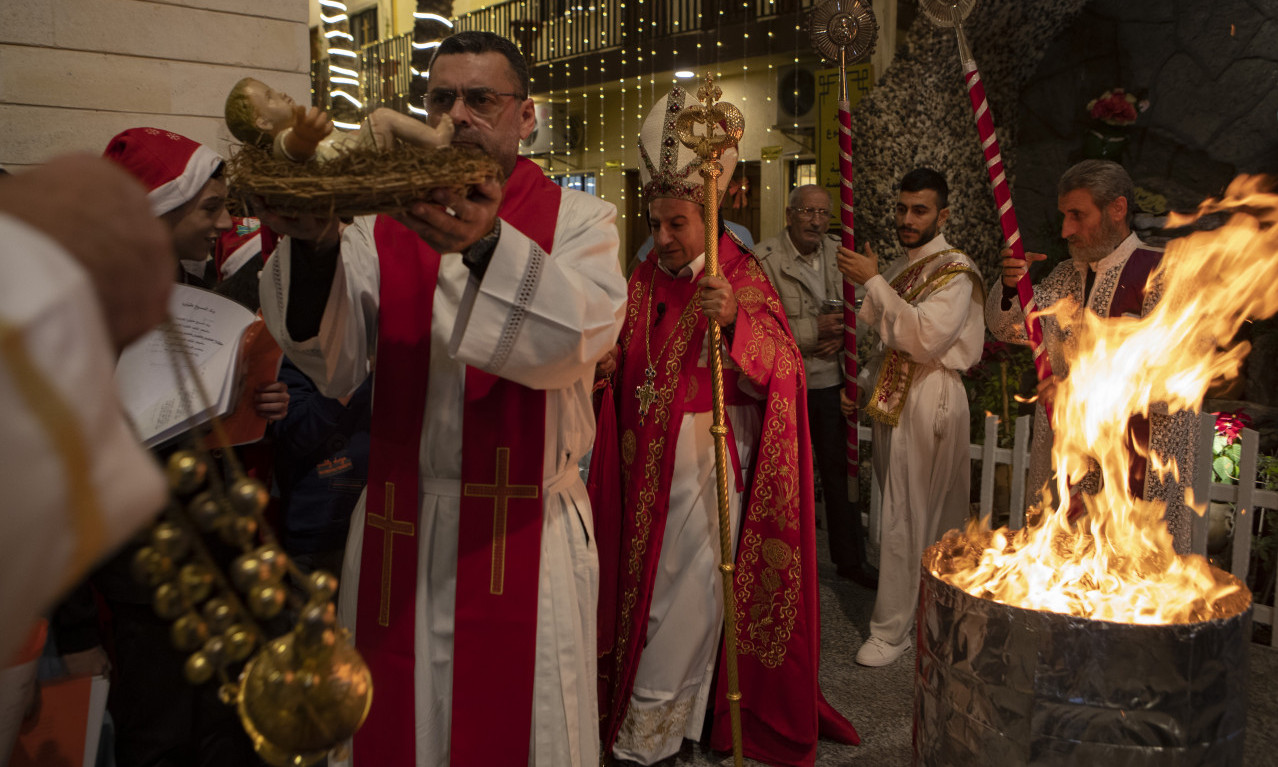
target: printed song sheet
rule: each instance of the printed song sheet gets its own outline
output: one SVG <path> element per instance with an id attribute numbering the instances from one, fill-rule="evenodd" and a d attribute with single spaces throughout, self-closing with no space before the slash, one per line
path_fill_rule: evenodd
<path id="1" fill-rule="evenodd" d="M 244 306 L 207 290 L 176 284 L 169 302 L 174 333 L 167 333 L 163 325 L 145 335 L 124 350 L 117 365 L 116 382 L 126 409 L 146 447 L 158 445 L 217 415 L 224 415 L 233 408 L 239 388 L 240 347 L 247 328 L 260 320 Z M 183 352 L 188 356 L 208 401 L 202 395 L 188 371 Z"/>

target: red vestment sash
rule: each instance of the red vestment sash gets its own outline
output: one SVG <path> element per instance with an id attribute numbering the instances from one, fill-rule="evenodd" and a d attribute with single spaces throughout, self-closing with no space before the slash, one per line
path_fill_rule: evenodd
<path id="1" fill-rule="evenodd" d="M 1129 257 L 1120 274 L 1119 282 L 1111 299 L 1107 316 L 1111 318 L 1126 316 L 1140 317 L 1144 315 L 1144 303 L 1149 279 L 1153 271 L 1159 266 L 1163 253 L 1152 249 L 1136 248 Z M 1128 479 L 1128 491 L 1132 498 L 1144 498 L 1148 468 L 1147 459 L 1150 441 L 1150 422 L 1148 416 L 1134 415 L 1128 421 L 1127 446 L 1130 452 Z"/>
<path id="2" fill-rule="evenodd" d="M 854 728 L 825 702 L 818 688 L 819 618 L 816 588 L 815 513 L 802 358 L 788 328 L 780 301 L 753 256 L 724 236 L 719 243 L 720 259 L 739 306 L 728 357 L 755 386 L 765 391 L 762 431 L 743 509 L 735 585 L 744 748 L 746 756 L 776 765 L 813 765 L 818 732 L 848 742 L 858 742 Z M 613 444 L 596 443 L 595 450 L 620 451 L 624 498 L 591 498 L 598 532 L 611 519 L 621 519 L 618 553 L 612 562 L 603 557 L 608 548 L 601 544 L 601 587 L 615 586 L 616 594 L 601 592 L 600 603 L 616 606 L 611 614 L 600 613 L 601 738 L 604 754 L 610 753 L 627 710 L 643 648 L 675 463 L 674 450 L 683 413 L 694 411 L 701 379 L 694 373 L 706 333 L 707 321 L 695 307 L 695 284 L 669 279 L 648 259 L 630 278 L 626 319 L 620 336 L 621 350 L 616 393 L 619 440 Z M 715 698 L 713 747 L 730 748 L 723 671 Z M 656 399 L 641 422 L 636 389 L 644 383 L 649 361 L 655 368 Z M 673 308 L 670 312 L 651 311 L 658 302 Z M 651 330 L 644 330 L 654 315 L 659 318 Z M 706 588 L 721 588 L 718 579 Z"/>
<path id="3" fill-rule="evenodd" d="M 1144 315 L 1144 303 L 1150 277 L 1161 261 L 1163 252 L 1142 247 L 1138 247 L 1130 254 L 1119 275 L 1119 281 L 1102 316 L 1107 318 L 1140 317 Z M 1145 497 L 1146 476 L 1148 469 L 1147 457 L 1150 441 L 1150 419 L 1146 416 L 1137 414 L 1129 418 L 1125 442 L 1129 455 L 1129 467 L 1127 477 L 1127 488 L 1130 497 L 1140 499 Z M 1071 497 L 1067 517 L 1071 521 L 1084 514 L 1086 510 L 1081 495 L 1076 493 Z M 1086 299 L 1086 272 L 1084 272 L 1084 299 Z"/>
<path id="4" fill-rule="evenodd" d="M 463 417 L 461 518 L 459 526 L 450 759 L 454 765 L 527 763 L 530 738 L 544 477 L 545 394 L 471 367 L 466 367 Z M 369 717 L 355 738 L 355 757 L 359 765 L 412 765 L 416 759 L 416 731 L 414 690 L 419 462 L 430 355 L 431 313 L 441 257 L 412 231 L 389 218 L 379 217 L 375 226 L 380 275 L 378 341 L 365 528 L 357 604 L 356 641 L 373 674 L 375 694 Z M 562 190 L 522 157 L 504 188 L 499 216 L 550 253 Z M 504 735 L 496 740 L 485 735 L 495 731 Z"/>

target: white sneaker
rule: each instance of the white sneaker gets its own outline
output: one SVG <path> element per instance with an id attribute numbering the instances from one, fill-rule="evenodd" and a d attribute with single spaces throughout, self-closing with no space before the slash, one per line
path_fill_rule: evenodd
<path id="1" fill-rule="evenodd" d="M 876 636 L 870 636 L 857 653 L 856 662 L 861 665 L 872 667 L 878 667 L 888 665 L 894 661 L 910 648 L 911 644 L 908 638 L 898 645 L 891 644 Z"/>

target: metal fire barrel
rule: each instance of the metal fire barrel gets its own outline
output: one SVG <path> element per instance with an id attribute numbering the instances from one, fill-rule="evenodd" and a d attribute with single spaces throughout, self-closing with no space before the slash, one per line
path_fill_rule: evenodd
<path id="1" fill-rule="evenodd" d="M 1225 617 L 1201 623 L 1149 626 L 1101 621 L 1009 606 L 970 595 L 931 574 L 946 553 L 939 544 L 930 547 L 922 559 L 913 741 L 914 764 L 941 767 L 1036 765 L 1081 765 L 1173 767 L 1242 765 L 1247 707 L 1248 651 L 1251 629 L 1251 598 L 1245 587 L 1225 609 Z M 1216 569 L 1217 578 L 1233 578 Z"/>

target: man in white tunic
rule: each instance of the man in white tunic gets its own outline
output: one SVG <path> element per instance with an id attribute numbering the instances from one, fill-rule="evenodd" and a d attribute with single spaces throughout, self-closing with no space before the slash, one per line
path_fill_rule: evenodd
<path id="1" fill-rule="evenodd" d="M 576 466 L 592 442 L 590 390 L 595 361 L 614 344 L 625 298 L 613 205 L 550 183 L 535 165 L 517 157 L 518 143 L 536 127 L 525 63 L 513 43 L 490 33 L 467 32 L 443 41 L 432 64 L 427 102 L 434 125 L 447 113 L 456 127 L 455 142 L 480 147 L 500 162 L 507 179 L 480 183 L 466 194 L 440 189 L 399 219 L 356 219 L 337 240 L 334 222 L 289 222 L 268 213 L 268 226 L 300 237 L 283 240 L 262 279 L 263 315 L 290 357 L 330 396 L 348 395 L 369 373 L 369 361 L 375 352 L 373 459 L 368 488 L 351 523 L 339 610 L 374 672 L 374 706 L 352 749 L 355 764 L 595 766 L 599 759 L 594 655 L 598 573 L 589 506 Z M 379 440 L 397 429 L 386 421 L 413 421 L 402 450 L 379 453 Z M 420 290 L 417 270 L 432 260 L 438 270 L 433 290 Z M 532 426 L 537 444 L 499 442 Z M 397 461 L 410 464 L 409 488 L 395 475 Z M 416 514 L 394 504 L 398 496 L 418 499 Z M 499 447 L 471 462 L 472 443 Z M 492 391 L 518 391 L 488 409 Z M 520 593 L 529 599 L 507 608 L 505 600 Z"/>
<path id="2" fill-rule="evenodd" d="M 1148 280 L 1161 261 L 1162 251 L 1145 245 L 1131 229 L 1135 188 L 1127 171 L 1116 162 L 1090 159 L 1068 168 L 1058 183 L 1058 206 L 1063 215 L 1061 237 L 1067 240 L 1071 258 L 1057 265 L 1034 289 L 1035 305 L 1045 311 L 1063 300 L 1072 300 L 1076 317 L 1085 307 L 1101 317 L 1142 317 L 1152 311 L 1162 294 L 1161 282 Z M 1183 494 L 1193 481 L 1196 412 L 1185 411 L 1169 414 L 1165 406 L 1158 406 L 1147 419 L 1135 416 L 1130 423 L 1131 437 L 1143 447 L 1152 447 L 1166 461 L 1175 458 L 1179 476 L 1162 478 L 1146 469 L 1144 458 L 1135 459 L 1129 478 L 1132 496 L 1167 503 L 1167 521 L 1178 553 L 1189 553 L 1191 512 Z M 985 314 L 991 332 L 998 340 L 1027 344 L 1024 315 L 1016 295 L 1016 284 L 1027 268 L 1027 260 L 1014 258 L 1010 250 L 1003 252 L 1001 284 L 996 284 L 986 301 Z M 1055 495 L 1051 454 L 1054 435 L 1042 401 L 1050 392 L 1050 382 L 1039 385 L 1044 394 L 1036 406 L 1027 490 L 1033 502 L 1044 489 Z M 1056 379 L 1068 374 L 1067 350 L 1070 335 L 1055 314 L 1040 316 L 1046 348 Z M 1088 475 L 1078 487 L 1094 492 L 1096 474 Z M 1045 260 L 1045 254 L 1025 253 L 1029 262 Z"/>
<path id="3" fill-rule="evenodd" d="M 910 630 L 917 603 L 920 561 L 924 549 L 948 529 L 963 526 L 968 518 L 970 478 L 968 397 L 958 374 L 979 361 L 984 341 L 983 286 L 973 261 L 951 245 L 940 231 L 948 216 L 948 184 L 938 171 L 921 167 L 903 176 L 895 219 L 898 238 L 907 251 L 880 276 L 872 249 L 867 246 L 865 256 L 840 247 L 839 268 L 853 282 L 865 286 L 866 295 L 857 323 L 881 336 L 873 360 L 862 374 L 861 391 L 870 393 L 865 410 L 873 420 L 873 466 L 882 494 L 882 532 L 879 585 L 868 638 L 855 659 L 864 666 L 883 666 L 895 661 L 910 645 Z"/>

